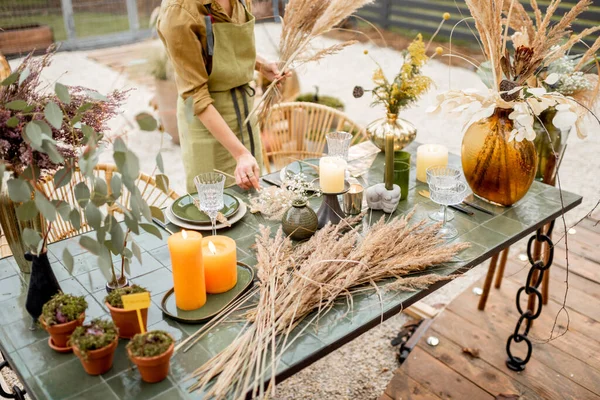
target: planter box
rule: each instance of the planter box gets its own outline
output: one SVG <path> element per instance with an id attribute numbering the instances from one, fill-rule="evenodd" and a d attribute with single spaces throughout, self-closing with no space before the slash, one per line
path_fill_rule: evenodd
<path id="1" fill-rule="evenodd" d="M 0 52 L 6 55 L 16 55 L 25 54 L 34 51 L 44 52 L 48 47 L 54 43 L 53 32 L 51 27 L 43 25 L 26 25 L 4 28 L 0 28 Z"/>

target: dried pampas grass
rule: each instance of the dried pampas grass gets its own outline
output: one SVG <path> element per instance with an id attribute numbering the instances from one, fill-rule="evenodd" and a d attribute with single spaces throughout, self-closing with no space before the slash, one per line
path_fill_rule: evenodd
<path id="1" fill-rule="evenodd" d="M 291 0 L 287 3 L 279 47 L 279 70 L 284 71 L 291 68 L 296 68 L 304 63 L 319 60 L 329 55 L 337 53 L 346 47 L 357 42 L 349 41 L 318 50 L 313 48 L 312 41 L 316 38 L 333 30 L 339 24 L 363 6 L 375 0 Z M 272 107 L 280 101 L 282 97 L 277 85 L 279 81 L 275 80 L 266 90 L 260 102 L 255 107 L 248 118 L 256 114 L 259 110 L 263 118 L 268 115 Z"/>
<path id="2" fill-rule="evenodd" d="M 355 217 L 336 225 L 328 225 L 316 233 L 309 241 L 295 245 L 280 230 L 272 237 L 270 229 L 262 227 L 257 240 L 257 275 L 259 279 L 259 298 L 257 306 L 245 314 L 250 323 L 225 350 L 201 366 L 193 375 L 198 380 L 189 390 L 203 389 L 207 398 L 225 398 L 244 399 L 247 393 L 263 398 L 269 397 L 275 390 L 274 378 L 283 352 L 300 334 L 290 332 L 313 311 L 312 322 L 332 308 L 336 300 L 345 299 L 348 304 L 352 305 L 352 293 L 369 287 L 379 293 L 383 290 L 414 290 L 424 288 L 438 281 L 452 279 L 452 277 L 435 274 L 432 267 L 449 261 L 469 244 L 448 244 L 437 235 L 441 224 L 427 225 L 425 221 L 409 224 L 413 213 L 386 222 L 384 218 L 363 232 L 351 227 L 361 220 L 362 216 Z M 376 286 L 383 280 L 393 280 L 386 285 Z M 270 375 L 269 388 L 263 383 Z"/>

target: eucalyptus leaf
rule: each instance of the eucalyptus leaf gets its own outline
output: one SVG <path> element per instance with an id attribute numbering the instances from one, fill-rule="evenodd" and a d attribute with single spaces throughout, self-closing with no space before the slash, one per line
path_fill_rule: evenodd
<path id="1" fill-rule="evenodd" d="M 113 150 L 116 152 L 121 152 L 125 153 L 129 150 L 122 138 L 119 137 L 114 141 L 113 146 Z"/>
<path id="2" fill-rule="evenodd" d="M 150 206 L 151 213 L 152 217 L 164 223 L 165 221 L 165 219 L 163 211 L 159 208 L 155 206 Z"/>
<path id="3" fill-rule="evenodd" d="M 130 231 L 137 235 L 141 234 L 140 233 L 139 227 L 139 223 L 137 219 L 132 218 L 131 214 L 127 215 L 126 213 L 124 216 L 124 220 L 127 227 Z"/>
<path id="4" fill-rule="evenodd" d="M 16 212 L 17 218 L 21 221 L 28 221 L 34 219 L 38 214 L 38 210 L 33 200 L 30 200 L 23 203 L 16 208 Z"/>
<path id="5" fill-rule="evenodd" d="M 107 249 L 103 249 L 102 253 L 98 258 L 98 265 L 100 270 L 109 283 L 115 278 L 114 274 L 112 258 L 110 253 Z"/>
<path id="6" fill-rule="evenodd" d="M 64 248 L 62 256 L 62 261 L 70 275 L 72 275 L 74 267 L 74 259 L 73 257 L 67 248 Z"/>
<path id="7" fill-rule="evenodd" d="M 92 238 L 88 236 L 81 236 L 79 242 L 80 245 L 85 249 L 91 253 L 95 255 L 99 255 L 101 251 L 102 247 L 100 243 Z"/>
<path id="8" fill-rule="evenodd" d="M 97 230 L 101 227 L 102 219 L 102 214 L 100 210 L 96 206 L 91 203 L 88 203 L 84 211 L 86 220 L 89 225 L 93 228 Z"/>
<path id="9" fill-rule="evenodd" d="M 46 198 L 41 192 L 36 190 L 35 193 L 35 204 L 40 212 L 44 217 L 47 220 L 52 222 L 56 220 L 56 209 L 53 203 Z"/>
<path id="10" fill-rule="evenodd" d="M 164 165 L 163 158 L 161 153 L 158 153 L 156 157 L 156 163 L 158 168 L 160 172 L 164 174 Z"/>
<path id="11" fill-rule="evenodd" d="M 141 222 L 140 227 L 147 232 L 155 236 L 159 239 L 162 239 L 162 236 L 159 230 L 154 224 L 148 223 L 142 223 Z"/>
<path id="12" fill-rule="evenodd" d="M 114 200 L 118 199 L 121 195 L 122 187 L 122 183 L 121 178 L 119 174 L 114 174 L 111 179 L 110 184 L 111 194 Z"/>
<path id="13" fill-rule="evenodd" d="M 123 262 L 123 267 L 124 271 L 127 275 L 131 275 L 130 264 L 131 264 L 130 259 L 126 258 L 124 258 L 122 262 Z"/>
<path id="14" fill-rule="evenodd" d="M 37 181 L 40 177 L 41 176 L 40 172 L 39 167 L 34 164 L 31 164 L 24 170 L 21 176 L 23 179 L 27 179 L 33 181 Z"/>
<path id="15" fill-rule="evenodd" d="M 36 231 L 30 228 L 26 228 L 23 230 L 22 237 L 24 242 L 27 247 L 31 250 L 35 252 L 37 252 L 37 250 L 39 246 L 42 241 L 40 234 Z"/>
<path id="16" fill-rule="evenodd" d="M 56 164 L 60 164 L 65 161 L 64 160 L 64 159 L 60 153 L 59 153 L 55 144 L 47 140 L 43 140 L 42 148 L 44 151 L 49 157 L 52 162 Z"/>
<path id="17" fill-rule="evenodd" d="M 154 131 L 158 128 L 158 124 L 156 120 L 153 116 L 148 113 L 141 113 L 135 116 L 135 118 L 139 126 L 142 131 Z"/>
<path id="18" fill-rule="evenodd" d="M 19 86 L 22 85 L 25 80 L 29 77 L 31 72 L 28 66 L 21 72 L 19 79 L 19 83 L 18 84 Z"/>
<path id="19" fill-rule="evenodd" d="M 74 190 L 75 197 L 78 203 L 81 207 L 85 207 L 88 203 L 89 202 L 91 193 L 87 185 L 83 182 L 79 182 L 79 183 L 75 185 Z"/>
<path id="20" fill-rule="evenodd" d="M 77 113 L 82 114 L 88 111 L 93 107 L 93 103 L 87 102 L 85 103 L 84 103 L 77 109 Z"/>
<path id="21" fill-rule="evenodd" d="M 68 219 L 71 223 L 72 224 L 74 229 L 79 230 L 81 227 L 81 214 L 79 210 L 78 209 L 74 209 L 69 213 L 69 217 Z"/>
<path id="22" fill-rule="evenodd" d="M 18 126 L 18 125 L 20 121 L 16 116 L 13 116 L 6 121 L 6 126 L 10 128 L 14 128 L 14 127 Z"/>
<path id="23" fill-rule="evenodd" d="M 118 253 L 122 252 L 124 248 L 125 235 L 122 228 L 119 223 L 115 220 L 110 229 L 111 239 L 114 247 Z M 114 217 L 113 218 L 114 221 Z"/>
<path id="24" fill-rule="evenodd" d="M 19 78 L 19 72 L 14 72 L 1 82 L 0 85 L 5 86 L 9 86 L 16 82 Z"/>
<path id="25" fill-rule="evenodd" d="M 58 170 L 55 174 L 53 179 L 55 188 L 60 188 L 70 183 L 71 182 L 72 174 L 72 170 L 70 166 L 69 165 L 65 165 L 64 167 Z"/>
<path id="26" fill-rule="evenodd" d="M 68 105 L 70 104 L 71 100 L 71 96 L 70 96 L 68 88 L 64 85 L 57 82 L 55 85 L 55 92 L 60 101 Z"/>
<path id="27" fill-rule="evenodd" d="M 53 140 L 52 137 L 52 130 L 48 124 L 44 121 L 42 120 L 33 120 L 35 121 L 31 121 L 41 129 L 42 133 L 49 137 L 51 139 L 45 139 L 48 140 Z"/>
<path id="28" fill-rule="evenodd" d="M 162 174 L 157 174 L 155 177 L 156 184 L 158 188 L 166 194 L 168 195 L 169 193 L 169 179 L 166 175 Z"/>
<path id="29" fill-rule="evenodd" d="M 142 263 L 142 252 L 140 248 L 135 241 L 131 241 L 131 248 L 133 255 L 138 261 L 141 265 Z"/>
<path id="30" fill-rule="evenodd" d="M 37 148 L 41 148 L 43 140 L 41 128 L 36 123 L 30 122 L 26 125 L 25 135 L 32 145 Z"/>
<path id="31" fill-rule="evenodd" d="M 9 194 L 10 199 L 14 202 L 18 203 L 27 201 L 31 199 L 31 189 L 29 185 L 25 180 L 14 178 L 7 181 L 7 186 Z"/>
<path id="32" fill-rule="evenodd" d="M 8 102 L 3 106 L 8 109 L 17 111 L 21 111 L 25 109 L 26 108 L 28 104 L 26 101 L 22 100 L 14 100 L 9 102 Z"/>
<path id="33" fill-rule="evenodd" d="M 64 115 L 62 111 L 58 105 L 51 101 L 46 104 L 44 111 L 44 115 L 47 121 L 55 128 L 59 130 L 62 128 L 63 121 Z"/>
<path id="34" fill-rule="evenodd" d="M 95 143 L 96 133 L 94 129 L 88 125 L 82 123 L 81 127 L 82 133 L 85 139 L 84 143 L 88 144 L 90 139 L 94 139 Z"/>
<path id="35" fill-rule="evenodd" d="M 103 179 L 97 178 L 94 182 L 94 189 L 91 200 L 97 207 L 99 207 L 105 204 L 107 200 L 108 194 L 108 188 L 105 181 Z"/>
<path id="36" fill-rule="evenodd" d="M 94 100 L 101 101 L 106 101 L 108 100 L 107 97 L 98 92 L 94 90 L 87 90 L 86 93 L 88 97 Z"/>
<path id="37" fill-rule="evenodd" d="M 52 202 L 54 205 L 58 213 L 64 221 L 69 221 L 70 217 L 69 216 L 72 209 L 70 205 L 67 201 L 61 200 L 53 200 Z"/>

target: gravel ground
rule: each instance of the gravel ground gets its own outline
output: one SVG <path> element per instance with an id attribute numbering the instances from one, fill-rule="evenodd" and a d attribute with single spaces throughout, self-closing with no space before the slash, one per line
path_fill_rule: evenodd
<path id="1" fill-rule="evenodd" d="M 394 317 L 279 385 L 278 399 L 375 399 L 382 393 L 397 365 L 394 350 L 389 343 L 406 320 L 404 314 Z M 65 84 L 86 86 L 105 93 L 113 89 L 133 89 L 121 115 L 110 125 L 115 132 L 128 131 L 127 140 L 139 156 L 143 171 L 150 172 L 154 169 L 154 157 L 161 139 L 159 134 L 137 131 L 131 121 L 137 112 L 149 109 L 148 105 L 152 95 L 152 89 L 135 84 L 119 73 L 88 59 L 85 52 L 57 53 L 53 65 L 45 71 L 45 78 L 50 82 L 58 80 Z M 399 52 L 366 44 L 359 44 L 346 49 L 342 53 L 325 59 L 319 63 L 306 65 L 298 70 L 303 91 L 312 91 L 318 85 L 320 93 L 337 96 L 346 103 L 346 112 L 358 122 L 365 125 L 384 115 L 383 110 L 369 107 L 370 98 L 354 99 L 351 94 L 355 84 L 371 88 L 370 78 L 375 64 L 362 52 L 369 49 L 369 55 L 380 63 L 389 77 L 398 70 L 401 60 Z M 449 88 L 483 87 L 473 71 L 455 67 L 451 68 L 433 59 L 423 70 L 436 82 L 436 87 L 414 107 L 401 113 L 403 117 L 415 123 L 419 130 L 417 140 L 426 143 L 438 143 L 446 145 L 451 152 L 460 153 L 460 126 L 454 121 L 426 114 L 425 110 L 434 101 L 436 94 Z M 570 136 L 569 146 L 561 171 L 563 188 L 582 194 L 585 198 L 583 205 L 567 216 L 568 221 L 572 222 L 584 216 L 597 201 L 600 187 L 597 172 L 600 167 L 600 138 L 598 126 L 590 124 L 590 137 L 584 141 Z M 455 280 L 425 299 L 429 305 L 444 306 L 483 275 L 487 266 L 479 266 L 464 276 Z M 166 140 L 162 151 L 167 174 L 175 190 L 181 191 L 185 188 L 179 147 Z M 257 28 L 257 45 L 260 53 L 272 59 L 277 59 L 274 44 L 278 42 L 279 25 L 273 24 L 260 24 Z M 315 46 L 334 43 L 333 39 L 324 39 Z M 13 68 L 19 60 L 12 60 Z M 102 161 L 111 162 L 109 157 Z"/>

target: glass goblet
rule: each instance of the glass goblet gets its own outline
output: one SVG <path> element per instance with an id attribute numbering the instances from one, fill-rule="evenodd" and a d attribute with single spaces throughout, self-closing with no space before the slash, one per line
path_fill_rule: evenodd
<path id="1" fill-rule="evenodd" d="M 445 239 L 451 239 L 458 236 L 458 231 L 447 221 L 447 207 L 450 205 L 456 205 L 461 203 L 466 196 L 468 186 L 463 182 L 457 181 L 454 186 L 450 186 L 446 185 L 438 186 L 434 183 L 430 184 L 430 197 L 432 201 L 443 206 L 444 213 L 443 224 L 439 232 L 440 236 Z"/>
<path id="2" fill-rule="evenodd" d="M 450 186 L 454 185 L 459 180 L 461 173 L 459 169 L 451 167 L 441 166 L 433 166 L 426 169 L 427 183 L 431 185 L 433 178 L 441 186 L 445 185 Z M 433 212 L 428 215 L 433 221 L 444 221 L 444 207 L 440 207 L 438 211 Z M 454 212 L 450 210 L 447 210 L 446 215 L 446 220 L 450 221 L 454 219 Z"/>
<path id="3" fill-rule="evenodd" d="M 340 131 L 338 132 L 333 132 L 326 135 L 328 154 L 330 156 L 339 157 L 347 161 L 350 144 L 352 139 L 352 135 L 347 132 Z"/>
<path id="4" fill-rule="evenodd" d="M 212 235 L 216 236 L 216 221 L 218 213 L 224 206 L 224 198 L 223 193 L 226 176 L 222 174 L 214 172 L 210 172 L 208 173 L 200 174 L 193 179 L 198 192 L 199 206 L 200 210 L 206 214 L 211 219 L 212 227 Z"/>

